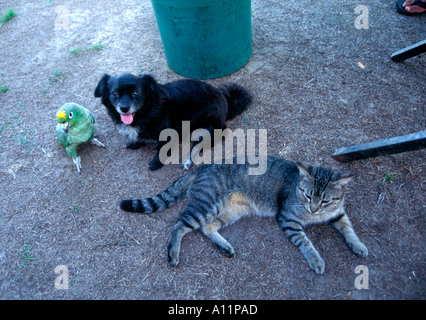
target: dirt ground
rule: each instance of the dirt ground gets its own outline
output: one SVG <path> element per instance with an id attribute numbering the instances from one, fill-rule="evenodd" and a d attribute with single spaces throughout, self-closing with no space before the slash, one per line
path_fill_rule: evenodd
<path id="1" fill-rule="evenodd" d="M 152 216 L 124 213 L 117 208 L 120 199 L 155 195 L 185 173 L 181 165 L 169 165 L 155 172 L 148 171 L 148 163 L 156 151 L 152 145 L 138 150 L 128 150 L 99 100 L 94 98 L 94 90 L 102 74 L 151 73 L 161 82 L 182 78 L 169 69 L 150 1 L 46 1 L 0 1 L 0 14 L 12 8 L 19 14 L 0 28 L 0 289 L 0 299 L 401 299 L 425 299 L 425 151 L 416 151 L 342 164 L 330 158 L 335 149 L 424 130 L 426 122 L 426 54 L 400 63 L 391 62 L 390 55 L 395 51 L 424 39 L 426 17 L 407 17 L 396 13 L 393 1 L 315 1 L 252 0 L 253 55 L 247 65 L 230 76 L 208 81 L 215 85 L 230 81 L 240 83 L 252 92 L 255 101 L 246 113 L 228 124 L 231 129 L 268 129 L 268 154 L 310 164 L 327 166 L 356 176 L 348 188 L 346 206 L 356 231 L 369 250 L 369 256 L 363 260 L 349 250 L 340 234 L 328 225 L 311 226 L 305 230 L 326 263 L 325 274 L 317 275 L 311 271 L 298 249 L 289 242 L 273 219 L 252 218 L 240 221 L 221 232 L 235 248 L 236 257 L 226 258 L 198 232 L 184 237 L 179 267 L 168 267 L 166 255 L 167 241 L 173 224 L 184 203 Z M 83 169 L 81 176 L 55 137 L 56 111 L 62 104 L 73 100 L 91 110 L 97 120 L 96 137 L 107 145 L 107 150 L 91 145 L 79 147 Z M 357 29 L 355 7 L 366 4 L 368 11 L 368 29 Z M 58 265 L 66 270 L 59 276 Z"/>

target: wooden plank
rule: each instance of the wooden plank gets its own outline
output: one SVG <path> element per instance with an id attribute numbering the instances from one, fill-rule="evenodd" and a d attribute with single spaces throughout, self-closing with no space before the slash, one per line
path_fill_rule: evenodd
<path id="1" fill-rule="evenodd" d="M 332 156 L 334 159 L 340 162 L 347 162 L 355 160 L 363 159 L 385 155 L 398 153 L 426 148 L 426 130 L 424 130 L 419 132 L 377 141 L 368 143 L 345 147 L 337 150 Z"/>
<path id="2" fill-rule="evenodd" d="M 391 59 L 396 62 L 402 62 L 407 59 L 420 54 L 426 52 L 426 40 L 422 41 L 410 46 L 395 52 L 391 55 Z"/>

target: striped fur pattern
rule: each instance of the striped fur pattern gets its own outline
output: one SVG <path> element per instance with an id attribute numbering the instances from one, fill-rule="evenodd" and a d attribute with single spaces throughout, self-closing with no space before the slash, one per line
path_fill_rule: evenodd
<path id="1" fill-rule="evenodd" d="M 320 167 L 309 167 L 289 161 L 269 156 L 267 160 L 267 169 L 264 175 L 248 175 L 249 164 L 235 164 L 221 164 L 205 165 L 178 179 L 165 191 L 153 197 L 142 200 L 123 200 L 120 205 L 121 209 L 130 212 L 150 213 L 163 210 L 186 197 L 189 202 L 174 225 L 169 239 L 168 252 L 168 260 L 171 266 L 178 265 L 181 241 L 186 234 L 198 229 L 227 256 L 234 256 L 234 250 L 231 244 L 218 233 L 220 229 L 233 223 L 243 217 L 253 215 L 264 217 L 274 217 L 290 241 L 299 248 L 312 270 L 319 274 L 324 272 L 325 265 L 319 254 L 303 230 L 306 225 L 314 223 L 328 222 L 340 231 L 352 251 L 363 258 L 368 255 L 367 247 L 358 238 L 344 210 L 344 191 L 351 177 Z"/>

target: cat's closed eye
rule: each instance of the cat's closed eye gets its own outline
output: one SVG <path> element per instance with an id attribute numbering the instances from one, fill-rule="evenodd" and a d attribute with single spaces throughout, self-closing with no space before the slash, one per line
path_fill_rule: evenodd
<path id="1" fill-rule="evenodd" d="M 321 199 L 321 205 L 325 206 L 329 205 L 333 203 L 338 203 L 341 199 L 342 198 L 334 197 L 330 197 L 332 198 L 327 198 Z"/>
<path id="2" fill-rule="evenodd" d="M 312 198 L 311 194 L 310 194 L 305 190 L 303 188 L 299 187 L 299 189 L 303 195 L 305 197 L 309 200 L 313 199 Z"/>

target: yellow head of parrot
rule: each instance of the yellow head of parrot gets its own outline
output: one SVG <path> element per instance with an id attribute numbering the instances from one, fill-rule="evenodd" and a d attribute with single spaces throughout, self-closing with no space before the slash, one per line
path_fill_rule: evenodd
<path id="1" fill-rule="evenodd" d="M 59 122 L 63 122 L 67 120 L 66 115 L 66 114 L 65 110 L 59 110 L 56 115 L 57 121 Z"/>

